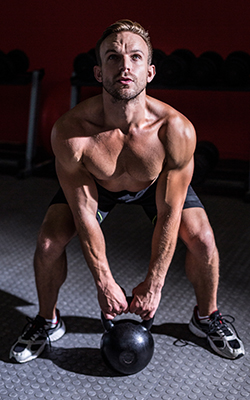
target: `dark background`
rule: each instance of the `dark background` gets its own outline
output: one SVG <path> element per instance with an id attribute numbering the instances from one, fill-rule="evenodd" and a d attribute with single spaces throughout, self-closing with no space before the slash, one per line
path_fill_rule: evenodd
<path id="1" fill-rule="evenodd" d="M 188 48 L 198 56 L 203 52 L 209 50 L 218 51 L 225 59 L 231 51 L 242 50 L 250 53 L 250 9 L 248 0 L 205 0 L 133 1 L 120 2 L 116 0 L 104 1 L 65 0 L 41 1 L 27 0 L 23 2 L 12 0 L 2 5 L 0 19 L 0 50 L 7 52 L 16 48 L 24 50 L 30 58 L 30 70 L 45 68 L 45 76 L 42 82 L 42 90 L 39 129 L 39 141 L 49 151 L 49 138 L 52 125 L 61 114 L 69 109 L 70 97 L 70 80 L 75 56 L 94 47 L 97 40 L 105 28 L 118 19 L 127 18 L 140 22 L 150 33 L 153 47 L 164 50 L 168 54 L 179 48 Z M 150 90 L 148 93 L 165 101 L 186 115 L 195 125 L 199 140 L 210 140 L 219 148 L 221 158 L 245 160 L 249 159 L 250 138 L 249 131 L 249 106 L 250 92 L 188 91 L 166 90 Z M 0 104 L 1 110 L 0 141 L 17 142 L 25 142 L 26 136 L 29 101 L 29 87 L 0 86 Z M 83 98 L 96 93 L 99 89 L 83 89 Z"/>

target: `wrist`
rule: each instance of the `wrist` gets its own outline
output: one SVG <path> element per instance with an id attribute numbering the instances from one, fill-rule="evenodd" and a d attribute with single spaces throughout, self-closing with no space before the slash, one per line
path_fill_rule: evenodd
<path id="1" fill-rule="evenodd" d="M 149 291 L 153 291 L 155 293 L 159 291 L 159 293 L 162 289 L 164 285 L 165 280 L 165 276 L 164 278 L 160 275 L 157 273 L 149 271 L 146 277 L 145 282 L 146 282 L 149 289 Z"/>
<path id="2" fill-rule="evenodd" d="M 95 282 L 97 289 L 99 289 L 104 292 L 107 287 L 114 283 L 114 279 L 110 270 L 109 269 L 107 270 L 99 271 L 98 275 L 99 276 L 95 277 Z"/>

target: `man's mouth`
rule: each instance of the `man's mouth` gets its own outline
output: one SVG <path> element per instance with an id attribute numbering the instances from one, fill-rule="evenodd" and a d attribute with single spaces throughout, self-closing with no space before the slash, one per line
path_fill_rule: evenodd
<path id="1" fill-rule="evenodd" d="M 123 85 L 129 84 L 130 83 L 134 81 L 130 78 L 126 77 L 122 77 L 118 79 L 118 82 L 122 84 Z"/>

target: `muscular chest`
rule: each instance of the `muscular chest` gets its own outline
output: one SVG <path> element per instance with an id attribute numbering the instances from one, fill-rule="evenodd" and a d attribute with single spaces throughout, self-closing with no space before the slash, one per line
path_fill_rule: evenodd
<path id="1" fill-rule="evenodd" d="M 162 144 L 159 139 L 156 131 L 150 130 L 142 132 L 131 132 L 125 135 L 119 130 L 110 132 L 106 132 L 97 136 L 92 138 L 92 142 L 86 157 L 87 167 L 92 174 L 98 179 L 104 179 L 108 180 L 117 178 L 122 175 L 126 174 L 135 179 L 144 181 L 154 179 L 160 173 L 165 157 L 165 152 Z"/>

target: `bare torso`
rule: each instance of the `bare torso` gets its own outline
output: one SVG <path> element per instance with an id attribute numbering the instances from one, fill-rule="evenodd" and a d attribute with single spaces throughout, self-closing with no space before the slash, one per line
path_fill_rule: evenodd
<path id="1" fill-rule="evenodd" d="M 66 118 L 73 121 L 73 126 L 71 130 L 67 129 L 67 132 L 73 132 L 72 137 L 66 138 L 72 149 L 73 155 L 77 162 L 83 164 L 99 184 L 111 191 L 116 191 L 127 190 L 136 192 L 145 188 L 151 184 L 158 177 L 162 170 L 167 158 L 166 152 L 165 133 L 169 118 L 175 111 L 171 107 L 152 98 L 147 97 L 147 109 L 145 121 L 141 126 L 133 126 L 126 132 L 119 128 L 113 129 L 105 125 L 102 115 L 103 114 L 101 97 L 97 96 L 86 103 L 79 104 L 74 110 L 70 111 Z"/>
<path id="2" fill-rule="evenodd" d="M 140 190 L 146 187 L 153 181 L 154 181 L 161 171 L 165 158 L 165 153 L 161 142 L 158 137 L 158 131 L 156 127 L 145 127 L 142 129 L 135 129 L 125 134 L 119 129 L 99 133 L 89 139 L 89 145 L 86 149 L 82 161 L 98 182 L 103 186 L 112 191 L 127 190 L 135 191 Z"/>

